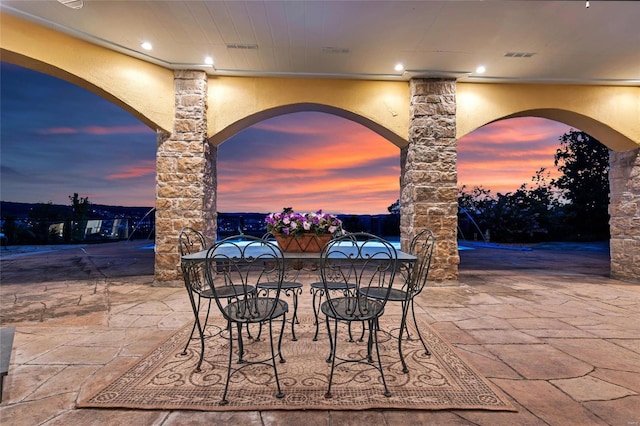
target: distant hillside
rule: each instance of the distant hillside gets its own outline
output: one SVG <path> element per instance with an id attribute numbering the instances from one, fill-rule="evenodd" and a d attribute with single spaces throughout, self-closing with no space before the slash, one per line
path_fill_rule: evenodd
<path id="1" fill-rule="evenodd" d="M 55 214 L 61 217 L 73 216 L 72 205 L 63 205 L 40 203 L 21 203 L 4 201 L 0 201 L 0 217 L 4 218 L 11 217 L 20 219 L 29 217 L 29 212 L 37 208 L 45 207 Z M 91 208 L 89 214 L 89 218 L 136 217 L 141 218 L 153 207 L 136 207 L 112 206 L 97 204 L 91 204 Z"/>
<path id="2" fill-rule="evenodd" d="M 71 205 L 58 205 L 42 203 L 21 203 L 0 201 L 0 217 L 4 222 L 8 220 L 27 223 L 32 226 L 31 219 L 35 218 L 53 223 L 73 219 L 73 210 Z M 219 238 L 243 233 L 258 236 L 262 236 L 266 231 L 264 219 L 267 213 L 244 212 L 224 213 L 219 211 L 217 219 L 217 231 Z M 394 214 L 361 215 L 337 214 L 338 218 L 342 220 L 344 229 L 352 232 L 363 231 L 385 236 L 399 236 L 399 215 Z M 129 207 L 92 204 L 86 219 L 130 219 L 132 225 L 144 219 L 150 228 L 154 227 L 155 218 L 153 214 L 146 216 L 153 207 Z M 37 211 L 30 215 L 33 210 Z"/>

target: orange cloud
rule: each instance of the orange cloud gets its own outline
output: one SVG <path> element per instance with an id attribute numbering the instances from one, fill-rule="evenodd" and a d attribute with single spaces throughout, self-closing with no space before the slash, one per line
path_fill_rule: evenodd
<path id="1" fill-rule="evenodd" d="M 485 126 L 458 140 L 458 188 L 465 184 L 468 190 L 480 185 L 495 194 L 515 191 L 524 183 L 530 184 L 533 176 L 541 168 L 545 168 L 552 178 L 560 176 L 554 164 L 554 154 L 560 146 L 559 138 L 571 128 L 561 123 L 539 118 L 526 117 L 499 121 Z"/>
<path id="2" fill-rule="evenodd" d="M 243 144 L 235 149 L 236 156 L 226 156 L 222 149 L 218 157 L 218 210 L 225 212 L 251 211 L 262 212 L 278 211 L 288 205 L 300 211 L 312 211 L 321 208 L 327 212 L 363 214 L 387 213 L 387 207 L 399 198 L 400 152 L 398 147 L 361 125 L 342 118 L 319 113 L 294 118 L 285 116 L 263 122 L 251 128 L 262 131 L 240 138 L 232 138 L 224 143 Z M 554 172 L 553 156 L 559 145 L 559 137 L 569 129 L 563 124 L 535 118 L 496 121 L 458 140 L 458 186 L 466 185 L 470 189 L 480 185 L 494 193 L 514 192 L 524 183 L 530 183 L 533 175 L 542 167 Z"/>
<path id="3" fill-rule="evenodd" d="M 251 127 L 252 131 L 230 139 L 224 143 L 218 154 L 218 210 L 226 212 L 239 211 L 254 211 L 261 212 L 278 211 L 287 205 L 304 212 L 320 209 L 334 213 L 387 213 L 387 207 L 399 198 L 400 149 L 387 140 L 357 123 L 338 117 L 320 113 L 304 113 L 273 118 Z"/>

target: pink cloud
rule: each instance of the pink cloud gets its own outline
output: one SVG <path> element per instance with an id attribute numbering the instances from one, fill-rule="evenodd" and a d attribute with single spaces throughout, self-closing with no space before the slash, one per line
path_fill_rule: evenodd
<path id="1" fill-rule="evenodd" d="M 285 123 L 267 121 L 255 125 L 263 130 L 267 128 L 277 133 L 300 136 L 300 143 L 288 143 L 278 146 L 277 138 L 269 141 L 268 149 L 263 149 L 249 161 L 246 157 L 230 158 L 218 156 L 218 211 L 254 211 L 260 212 L 279 211 L 286 205 L 301 211 L 314 211 L 321 208 L 331 213 L 387 213 L 387 207 L 399 198 L 400 149 L 387 140 L 359 124 L 334 116 L 320 118 L 307 116 L 302 120 L 291 120 Z M 251 166 L 247 169 L 248 161 Z"/>
<path id="2" fill-rule="evenodd" d="M 149 127 L 142 125 L 134 125 L 130 126 L 114 126 L 110 127 L 100 126 L 88 126 L 76 128 L 64 127 L 59 127 L 44 129 L 37 132 L 40 134 L 47 135 L 70 134 L 81 134 L 102 135 L 125 134 L 143 134 L 153 132 Z"/>
<path id="3" fill-rule="evenodd" d="M 72 134 L 76 134 L 79 133 L 77 129 L 66 127 L 58 127 L 56 128 L 51 128 L 43 130 L 38 131 L 39 134 L 48 135 Z"/>
<path id="4" fill-rule="evenodd" d="M 134 179 L 156 173 L 156 166 L 155 161 L 151 160 L 147 160 L 134 164 L 129 164 L 125 165 L 125 168 L 117 173 L 110 174 L 105 177 L 108 181 L 109 180 Z"/>
<path id="5" fill-rule="evenodd" d="M 278 144 L 277 138 L 265 142 L 250 162 L 250 170 L 246 158 L 218 158 L 218 211 L 252 211 L 261 212 L 278 211 L 286 205 L 302 211 L 310 211 L 321 208 L 328 212 L 361 214 L 386 213 L 389 205 L 399 198 L 399 149 L 388 141 L 359 124 L 333 116 L 328 118 L 311 116 L 301 120 L 270 120 L 255 125 L 262 129 L 268 129 L 274 133 L 300 136 L 299 143 Z M 559 137 L 570 128 L 562 123 L 536 118 L 519 118 L 492 123 L 458 140 L 458 186 L 466 185 L 470 189 L 479 185 L 495 194 L 515 191 L 524 183 L 531 183 L 531 177 L 544 166 L 554 178 L 558 173 L 553 164 L 553 156 L 559 145 Z"/>
<path id="6" fill-rule="evenodd" d="M 551 179 L 560 175 L 554 164 L 554 154 L 560 146 L 559 138 L 571 128 L 558 122 L 532 117 L 526 117 L 499 121 L 485 126 L 458 140 L 458 186 L 466 185 L 469 190 L 479 185 L 495 194 L 515 191 L 524 183 L 531 183 L 531 179 L 538 170 L 543 167 L 549 172 Z"/>

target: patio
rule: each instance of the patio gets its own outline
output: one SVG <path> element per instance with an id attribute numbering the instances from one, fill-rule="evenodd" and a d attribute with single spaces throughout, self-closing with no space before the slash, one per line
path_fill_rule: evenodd
<path id="1" fill-rule="evenodd" d="M 32 254 L 2 253 L 2 285 L 0 289 L 0 324 L 16 326 L 13 356 L 0 407 L 0 423 L 18 425 L 97 424 L 299 424 L 320 425 L 343 424 L 479 424 L 483 425 L 518 424 L 584 424 L 637 425 L 640 421 L 640 333 L 640 286 L 610 279 L 608 252 L 597 249 L 546 247 L 525 251 L 488 248 L 461 251 L 460 287 L 428 287 L 417 302 L 422 315 L 455 349 L 457 353 L 506 394 L 519 412 L 380 410 L 354 411 L 277 411 L 219 412 L 74 409 L 76 402 L 117 376 L 151 348 L 193 318 L 182 283 L 153 285 L 152 250 L 141 248 L 142 243 L 117 243 Z M 309 309 L 306 292 L 301 296 L 302 309 Z"/>

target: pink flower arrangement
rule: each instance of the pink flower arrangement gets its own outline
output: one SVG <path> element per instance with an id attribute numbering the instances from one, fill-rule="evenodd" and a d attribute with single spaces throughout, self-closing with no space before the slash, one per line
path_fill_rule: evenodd
<path id="1" fill-rule="evenodd" d="M 296 213 L 292 208 L 288 207 L 283 209 L 282 213 L 271 213 L 267 215 L 265 219 L 267 231 L 273 234 L 283 234 L 289 236 L 293 236 L 303 233 L 314 233 L 317 235 L 330 234 L 332 235 L 344 233 L 342 226 L 342 222 L 334 215 L 323 213 L 321 209 L 314 213 Z"/>

